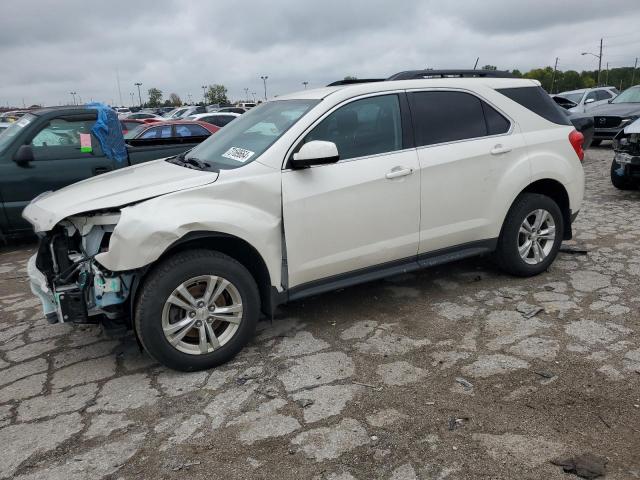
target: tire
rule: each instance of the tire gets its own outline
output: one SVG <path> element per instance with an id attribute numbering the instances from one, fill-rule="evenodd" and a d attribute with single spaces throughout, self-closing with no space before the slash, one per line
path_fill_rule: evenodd
<path id="1" fill-rule="evenodd" d="M 164 260 L 153 269 L 144 282 L 136 304 L 134 321 L 137 334 L 144 348 L 155 360 L 172 369 L 183 371 L 195 371 L 211 368 L 229 361 L 240 351 L 253 336 L 260 312 L 260 298 L 255 280 L 244 266 L 230 257 L 219 252 L 207 250 L 190 250 L 178 253 Z M 211 300 L 209 309 L 204 303 L 208 291 Z M 174 347 L 170 341 L 176 342 Z M 176 332 L 169 333 L 173 328 Z"/>
<path id="2" fill-rule="evenodd" d="M 611 175 L 611 181 L 614 187 L 620 190 L 633 190 L 638 187 L 631 182 L 624 176 L 619 175 L 616 171 L 620 168 L 620 164 L 613 160 L 611 166 L 610 177 Z"/>
<path id="3" fill-rule="evenodd" d="M 563 239 L 564 221 L 560 208 L 554 200 L 544 195 L 529 193 L 524 193 L 517 198 L 511 207 L 505 219 L 499 239 L 495 256 L 500 267 L 505 271 L 513 275 L 523 277 L 530 277 L 544 272 L 555 259 Z M 535 213 L 542 211 L 547 212 L 547 216 L 542 215 L 546 220 L 531 241 L 530 234 L 520 232 L 526 219 L 529 225 L 538 218 Z M 527 241 L 532 245 L 527 252 L 527 260 L 519 252 L 520 245 L 526 250 Z M 555 228 L 553 239 L 548 238 L 552 221 Z M 541 246 L 538 251 L 536 245 Z"/>
<path id="4" fill-rule="evenodd" d="M 591 142 L 590 146 L 599 146 L 601 144 L 602 140 L 603 139 L 593 139 Z"/>

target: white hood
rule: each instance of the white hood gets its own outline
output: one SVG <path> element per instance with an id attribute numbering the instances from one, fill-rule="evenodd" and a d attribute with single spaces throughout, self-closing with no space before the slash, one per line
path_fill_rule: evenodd
<path id="1" fill-rule="evenodd" d="M 51 230 L 60 221 L 72 215 L 103 209 L 114 208 L 169 193 L 212 183 L 218 178 L 218 173 L 187 168 L 161 160 L 156 160 L 93 177 L 71 185 L 54 192 L 49 192 L 34 199 L 23 211 L 23 217 L 33 225 L 36 232 Z"/>

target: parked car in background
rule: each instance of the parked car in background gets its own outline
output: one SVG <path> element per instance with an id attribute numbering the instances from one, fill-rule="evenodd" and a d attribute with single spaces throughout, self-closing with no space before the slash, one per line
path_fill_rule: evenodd
<path id="1" fill-rule="evenodd" d="M 187 143 L 193 144 L 200 143 L 219 130 L 221 128 L 209 123 L 196 121 L 176 120 L 178 121 L 165 121 L 161 123 L 147 124 L 143 124 L 128 132 L 124 135 L 126 143 L 133 146 L 164 145 Z"/>
<path id="2" fill-rule="evenodd" d="M 191 115 L 202 113 L 207 113 L 206 107 L 202 106 L 188 106 L 186 107 L 182 107 L 176 108 L 167 113 L 162 117 L 166 120 L 177 120 L 182 119 Z"/>
<path id="3" fill-rule="evenodd" d="M 217 110 L 217 112 L 222 113 L 233 113 L 242 114 L 247 112 L 248 110 L 244 108 L 235 106 L 237 107 L 223 107 Z"/>
<path id="4" fill-rule="evenodd" d="M 0 120 L 0 133 L 6 129 L 12 124 L 8 122 L 1 122 Z"/>
<path id="5" fill-rule="evenodd" d="M 162 107 L 160 108 L 158 113 L 159 115 L 163 115 L 174 110 L 175 107 Z"/>
<path id="6" fill-rule="evenodd" d="M 127 133 L 129 131 L 133 130 L 141 125 L 148 123 L 143 120 L 137 119 L 119 119 L 122 130 L 123 135 Z"/>
<path id="7" fill-rule="evenodd" d="M 115 107 L 114 109 L 118 115 L 126 115 L 132 113 L 130 109 L 126 107 Z"/>
<path id="8" fill-rule="evenodd" d="M 25 115 L 29 111 L 13 110 L 15 111 L 4 112 L 4 113 L 0 115 L 0 121 L 4 122 L 8 122 L 10 123 L 15 121 Z"/>
<path id="9" fill-rule="evenodd" d="M 241 102 L 236 104 L 237 107 L 243 108 L 246 110 L 248 110 L 256 106 L 258 104 L 251 102 Z"/>
<path id="10" fill-rule="evenodd" d="M 143 120 L 165 121 L 165 118 L 159 115 L 153 113 L 145 112 L 135 112 L 137 113 L 132 113 L 119 117 L 122 119 L 130 119 L 134 120 L 136 119 Z"/>
<path id="11" fill-rule="evenodd" d="M 219 127 L 223 127 L 241 115 L 237 113 L 225 112 L 215 112 L 213 113 L 207 113 L 192 115 L 186 118 L 188 120 L 195 120 L 209 123 L 215 125 Z"/>
<path id="12" fill-rule="evenodd" d="M 632 190 L 637 189 L 640 185 L 640 118 L 627 126 L 615 136 L 613 142 L 614 156 L 611 166 L 611 181 L 614 187 L 621 190 Z"/>
<path id="13" fill-rule="evenodd" d="M 553 95 L 553 97 L 559 97 L 556 101 L 557 103 L 571 112 L 584 112 L 589 108 L 608 103 L 608 101 L 616 97 L 619 92 L 615 87 L 608 86 L 567 91 Z"/>
<path id="14" fill-rule="evenodd" d="M 42 239 L 37 255 L 29 261 L 31 284 L 55 319 L 83 323 L 107 313 L 112 321 L 128 322 L 152 358 L 171 368 L 188 371 L 207 369 L 228 361 L 251 339 L 261 311 L 270 316 L 278 304 L 365 282 L 477 255 L 492 254 L 505 271 L 525 278 L 545 272 L 555 259 L 563 239 L 572 238 L 572 223 L 581 208 L 584 190 L 582 136 L 534 80 L 510 78 L 505 72 L 471 71 L 474 78 L 422 78 L 439 74 L 436 70 L 397 73 L 387 81 L 340 85 L 286 95 L 258 106 L 185 154 L 77 184 L 35 200 L 23 212 Z M 70 271 L 63 279 L 51 265 Z M 59 291 L 77 302 L 61 301 Z"/>
<path id="15" fill-rule="evenodd" d="M 31 232 L 31 227 L 21 216 L 22 210 L 32 199 L 46 191 L 56 190 L 75 182 L 113 170 L 153 160 L 177 155 L 194 146 L 202 140 L 196 137 L 184 141 L 165 144 L 159 143 L 127 148 L 127 157 L 122 163 L 106 156 L 99 142 L 91 130 L 97 118 L 97 110 L 80 106 L 48 108 L 35 110 L 25 115 L 0 134 L 0 238 L 6 235 Z M 83 152 L 80 135 L 89 135 L 90 147 Z M 122 135 L 119 129 L 115 132 L 109 132 L 109 136 Z"/>
<path id="16" fill-rule="evenodd" d="M 588 108 L 585 112 L 594 117 L 594 139 L 591 145 L 599 145 L 602 140 L 611 140 L 625 127 L 640 117 L 640 85 L 628 88 L 607 103 L 593 107 Z"/>

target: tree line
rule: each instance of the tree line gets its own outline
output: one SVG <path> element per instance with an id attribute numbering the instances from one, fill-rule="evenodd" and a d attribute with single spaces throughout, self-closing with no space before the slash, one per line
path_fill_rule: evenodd
<path id="1" fill-rule="evenodd" d="M 554 76 L 554 69 L 548 65 L 547 67 L 534 69 L 524 73 L 516 69 L 510 71 L 515 77 L 524 78 L 530 78 L 540 81 L 543 87 L 550 93 L 557 93 L 565 91 L 586 88 L 591 88 L 598 85 L 598 74 L 597 70 L 579 72 L 575 70 L 556 70 Z M 621 91 L 629 87 L 640 83 L 640 77 L 636 69 L 632 67 L 617 67 L 619 68 L 602 69 L 600 75 L 600 85 L 612 86 L 617 88 Z M 495 70 L 496 66 L 486 65 L 483 69 Z"/>
<path id="2" fill-rule="evenodd" d="M 168 98 L 163 100 L 164 96 L 164 92 L 156 87 L 148 88 L 148 101 L 144 103 L 144 107 L 150 107 L 155 108 L 164 106 L 169 107 L 178 107 L 183 105 L 183 101 L 177 93 L 170 93 Z M 223 85 L 218 84 L 208 85 L 205 91 L 203 101 L 197 102 L 198 104 L 202 104 L 205 99 L 207 104 L 218 104 L 222 105 L 230 103 L 227 94 L 227 88 Z"/>

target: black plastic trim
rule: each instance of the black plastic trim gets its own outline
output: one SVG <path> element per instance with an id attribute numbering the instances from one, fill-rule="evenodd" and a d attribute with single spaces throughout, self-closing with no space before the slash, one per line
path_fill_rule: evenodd
<path id="1" fill-rule="evenodd" d="M 278 294 L 278 301 L 282 303 L 300 299 L 334 290 L 372 281 L 399 274 L 413 271 L 492 252 L 496 249 L 498 238 L 471 242 L 456 246 L 442 249 L 399 260 L 361 269 L 306 283 L 295 287 L 285 292 Z"/>

